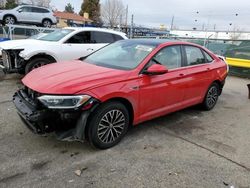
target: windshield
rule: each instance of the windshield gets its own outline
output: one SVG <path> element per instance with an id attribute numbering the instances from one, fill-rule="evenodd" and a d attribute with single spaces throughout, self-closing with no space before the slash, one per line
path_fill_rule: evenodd
<path id="1" fill-rule="evenodd" d="M 104 48 L 94 53 L 85 59 L 84 62 L 90 63 L 96 65 L 111 68 L 125 70 L 131 70 L 137 67 L 153 50 L 157 46 L 141 43 L 140 42 L 133 40 L 122 40 L 124 41 L 119 41 Z"/>
<path id="2" fill-rule="evenodd" d="M 39 33 L 37 34 L 32 36 L 27 39 L 38 39 L 43 37 L 47 35 L 47 33 Z"/>
<path id="3" fill-rule="evenodd" d="M 70 33 L 74 31 L 75 30 L 67 29 L 60 29 L 62 30 L 57 30 L 48 34 L 47 35 L 40 38 L 39 39 L 39 40 L 48 41 L 54 41 L 56 42 L 60 40 L 66 36 Z"/>

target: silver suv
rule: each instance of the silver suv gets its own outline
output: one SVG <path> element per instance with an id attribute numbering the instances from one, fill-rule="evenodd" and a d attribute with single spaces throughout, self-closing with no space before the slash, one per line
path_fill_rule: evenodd
<path id="1" fill-rule="evenodd" d="M 8 24 L 23 23 L 30 24 L 41 25 L 44 27 L 51 27 L 52 25 L 57 23 L 57 19 L 56 18 L 53 14 L 52 10 L 51 10 L 47 8 L 29 5 L 22 5 L 10 10 L 0 10 L 0 22 L 3 24 Z"/>

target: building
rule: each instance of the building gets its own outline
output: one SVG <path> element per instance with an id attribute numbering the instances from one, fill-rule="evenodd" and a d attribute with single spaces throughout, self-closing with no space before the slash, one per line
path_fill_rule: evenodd
<path id="1" fill-rule="evenodd" d="M 55 11 L 54 14 L 58 21 L 58 22 L 57 26 L 59 27 L 76 26 L 87 26 L 91 25 L 93 21 L 88 18 L 88 16 L 83 17 L 75 13 L 71 13 L 65 12 Z"/>
<path id="2" fill-rule="evenodd" d="M 202 30 L 203 31 L 195 30 L 171 30 L 170 33 L 170 35 L 182 38 L 186 38 L 205 39 L 205 38 L 209 39 L 220 40 L 250 40 L 250 32 L 248 31 L 210 31 L 211 30 L 206 31 Z"/>

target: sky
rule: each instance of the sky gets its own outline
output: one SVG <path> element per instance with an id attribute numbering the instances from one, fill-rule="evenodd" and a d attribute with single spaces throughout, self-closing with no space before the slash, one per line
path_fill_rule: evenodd
<path id="1" fill-rule="evenodd" d="M 129 0 L 123 0 L 124 6 L 128 5 L 129 9 L 129 23 L 132 14 L 134 14 L 134 21 L 136 25 L 146 26 L 153 27 L 160 27 L 161 24 L 165 25 L 168 28 L 170 28 L 172 18 L 174 15 L 174 27 L 181 29 L 190 29 L 195 28 L 199 29 L 206 28 L 220 30 L 244 30 L 242 31 L 250 30 L 250 9 L 249 11 L 250 4 L 250 0 L 239 0 L 235 1 L 223 0 L 210 0 L 208 1 L 196 0 Z M 68 2 L 72 4 L 76 12 L 79 12 L 81 6 L 82 0 L 52 0 L 52 5 L 59 10 L 64 10 L 65 6 Z M 105 0 L 101 0 L 102 4 Z"/>

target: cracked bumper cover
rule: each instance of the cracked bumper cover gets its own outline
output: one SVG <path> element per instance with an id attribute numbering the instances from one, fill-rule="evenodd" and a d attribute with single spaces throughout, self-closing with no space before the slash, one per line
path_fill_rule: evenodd
<path id="1" fill-rule="evenodd" d="M 45 135 L 54 132 L 59 140 L 68 141 L 85 141 L 85 131 L 87 124 L 87 120 L 91 112 L 98 106 L 99 102 L 93 98 L 94 102 L 91 108 L 86 110 L 78 109 L 64 111 L 60 110 L 51 110 L 46 108 L 40 109 L 36 106 L 30 103 L 28 98 L 26 94 L 23 90 L 19 90 L 19 91 L 15 93 L 13 97 L 13 101 L 16 107 L 17 112 L 24 123 L 33 133 L 41 135 Z"/>

